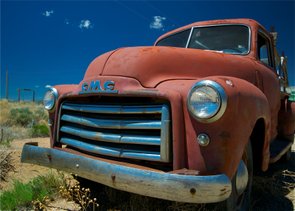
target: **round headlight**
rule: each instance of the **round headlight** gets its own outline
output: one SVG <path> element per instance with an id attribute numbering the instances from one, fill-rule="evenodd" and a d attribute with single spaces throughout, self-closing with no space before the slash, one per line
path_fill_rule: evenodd
<path id="1" fill-rule="evenodd" d="M 226 108 L 227 98 L 224 89 L 217 83 L 213 81 L 208 80 L 204 80 L 199 82 L 194 85 L 189 93 L 188 98 L 188 109 L 193 116 L 198 120 L 202 122 L 211 122 L 215 121 L 220 118 L 223 114 Z"/>
<path id="2" fill-rule="evenodd" d="M 49 111 L 53 109 L 55 106 L 56 101 L 57 97 L 57 90 L 55 88 L 51 87 L 50 86 L 50 90 L 46 92 L 43 100 L 44 106 L 45 109 Z"/>

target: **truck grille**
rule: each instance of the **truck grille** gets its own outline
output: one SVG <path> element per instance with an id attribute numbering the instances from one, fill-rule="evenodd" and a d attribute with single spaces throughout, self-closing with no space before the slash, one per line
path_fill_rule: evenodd
<path id="1" fill-rule="evenodd" d="M 124 103 L 119 105 L 109 104 L 96 104 L 88 103 L 86 104 L 74 102 L 64 102 L 61 106 L 59 117 L 59 130 L 57 135 L 57 139 L 60 143 L 92 154 L 122 158 L 153 161 L 170 162 L 170 117 L 169 106 L 165 104 L 137 105 Z"/>

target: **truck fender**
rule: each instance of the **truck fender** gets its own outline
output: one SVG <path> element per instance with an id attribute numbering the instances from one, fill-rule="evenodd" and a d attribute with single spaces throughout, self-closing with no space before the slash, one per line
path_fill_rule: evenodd
<path id="1" fill-rule="evenodd" d="M 233 177 L 238 167 L 239 163 L 242 158 L 243 153 L 258 120 L 263 122 L 265 130 L 262 140 L 256 140 L 263 146 L 261 150 L 262 158 L 262 169 L 267 169 L 270 154 L 269 153 L 269 144 L 271 128 L 271 111 L 269 103 L 263 92 L 255 86 L 247 81 L 236 78 L 222 76 L 224 77 L 209 77 L 205 79 L 213 80 L 221 85 L 224 89 L 227 95 L 227 107 L 225 112 L 221 118 L 215 122 L 211 123 L 201 123 L 192 118 L 191 116 L 190 121 L 195 132 L 196 133 L 202 132 L 206 133 L 210 136 L 212 143 L 206 147 L 199 147 L 208 171 L 219 172 L 224 172 L 231 178 Z M 191 147 L 192 143 L 188 143 L 189 148 L 188 150 L 192 152 L 193 147 Z M 256 147 L 256 143 L 254 142 L 252 147 Z"/>

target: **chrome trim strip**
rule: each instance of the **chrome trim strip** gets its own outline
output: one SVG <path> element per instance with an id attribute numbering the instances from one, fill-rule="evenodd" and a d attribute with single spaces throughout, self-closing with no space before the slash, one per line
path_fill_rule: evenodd
<path id="1" fill-rule="evenodd" d="M 123 151 L 120 157 L 125 158 L 129 158 L 141 160 L 143 159 L 143 156 L 145 160 L 154 161 L 160 161 L 161 159 L 160 155 L 159 154 L 151 153 L 148 154 L 146 151 L 137 151 L 131 152 L 133 151 L 129 151 L 125 150 L 127 151 Z"/>
<path id="2" fill-rule="evenodd" d="M 186 44 L 185 48 L 188 48 L 189 42 L 190 42 L 193 31 L 193 26 L 190 30 L 190 33 L 187 41 Z"/>
<path id="3" fill-rule="evenodd" d="M 171 157 L 170 140 L 171 139 L 170 134 L 171 134 L 170 129 L 171 122 L 170 117 L 169 107 L 167 105 L 163 105 L 162 109 L 161 124 L 162 122 L 161 131 L 161 139 L 162 137 L 160 151 L 161 156 L 161 160 L 165 162 L 171 160 Z"/>
<path id="4" fill-rule="evenodd" d="M 161 123 L 160 121 L 146 120 L 119 120 L 99 119 L 85 117 L 81 117 L 70 115 L 65 114 L 61 116 L 61 120 L 72 123 L 80 124 L 80 125 L 92 127 L 96 128 L 117 129 L 160 129 L 161 127 Z"/>
<path id="5" fill-rule="evenodd" d="M 162 109 L 162 106 L 147 105 L 148 106 L 132 106 L 102 105 L 97 105 L 85 104 L 81 105 L 75 104 L 66 103 L 62 105 L 62 109 L 75 111 L 91 113 L 112 114 L 160 114 Z"/>
<path id="6" fill-rule="evenodd" d="M 161 141 L 160 137 L 154 136 L 143 136 L 137 135 L 119 134 L 109 133 L 97 132 L 85 130 L 82 129 L 69 126 L 62 126 L 60 130 L 61 131 L 65 133 L 77 136 L 81 138 L 82 138 L 99 141 L 115 143 L 137 144 L 142 145 L 156 145 L 160 146 Z"/>
<path id="7" fill-rule="evenodd" d="M 52 91 L 56 99 L 58 98 L 58 93 L 57 89 L 50 85 L 47 85 L 44 87 Z"/>
<path id="8" fill-rule="evenodd" d="M 143 159 L 153 161 L 159 161 L 160 159 L 160 154 L 157 154 L 153 152 L 144 151 L 136 150 L 124 149 L 112 147 L 104 147 L 96 145 L 90 144 L 76 140 L 68 138 L 61 138 L 60 143 L 77 148 L 78 149 L 92 153 L 99 154 L 107 156 L 119 157 L 124 158 Z"/>
<path id="9" fill-rule="evenodd" d="M 49 90 L 46 92 L 50 92 L 51 91 L 54 96 L 54 104 L 52 108 L 48 109 L 46 108 L 44 102 L 44 98 L 43 100 L 44 108 L 49 112 L 53 112 L 55 109 L 56 105 L 59 95 L 57 89 L 53 87 L 50 85 L 46 85 L 45 88 Z M 44 96 L 45 98 L 46 93 Z"/>
<path id="10" fill-rule="evenodd" d="M 77 174 L 80 176 L 108 186 L 113 188 L 130 192 L 146 196 L 174 201 L 192 203 L 206 203 L 219 202 L 227 199 L 231 193 L 231 184 L 230 180 L 225 174 L 201 176 L 183 175 L 140 169 L 128 166 L 124 166 L 90 158 L 84 156 L 73 154 L 59 150 L 39 147 L 26 144 L 23 149 L 21 159 L 22 162 L 40 165 L 49 167 Z"/>

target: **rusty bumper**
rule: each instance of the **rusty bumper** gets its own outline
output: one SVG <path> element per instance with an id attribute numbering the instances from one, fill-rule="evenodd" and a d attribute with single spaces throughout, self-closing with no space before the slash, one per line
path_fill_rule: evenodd
<path id="1" fill-rule="evenodd" d="M 48 148 L 44 148 L 29 144 L 25 144 L 23 148 L 21 160 L 22 162 L 35 164 L 54 168 L 77 174 L 80 176 L 111 187 L 117 189 L 142 195 L 163 199 L 181 202 L 196 203 L 207 203 L 223 201 L 229 197 L 231 193 L 231 182 L 225 174 L 205 176 L 201 176 L 183 175 L 161 172 L 139 169 L 106 162 L 86 157 L 55 149 Z"/>

